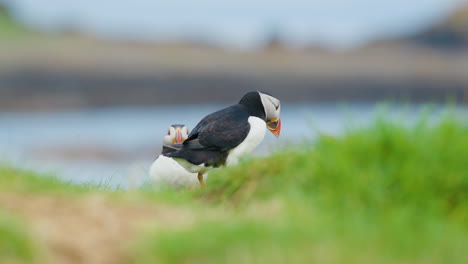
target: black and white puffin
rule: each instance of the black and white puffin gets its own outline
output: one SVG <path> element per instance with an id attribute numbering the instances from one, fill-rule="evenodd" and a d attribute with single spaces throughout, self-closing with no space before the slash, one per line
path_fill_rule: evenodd
<path id="1" fill-rule="evenodd" d="M 164 137 L 162 151 L 161 153 L 152 164 L 149 171 L 151 181 L 158 186 L 167 185 L 178 187 L 187 187 L 195 185 L 198 185 L 199 182 L 197 177 L 197 173 L 191 173 L 186 170 L 178 163 L 171 158 L 163 155 L 174 152 L 180 149 L 185 139 L 187 139 L 189 131 L 186 125 L 177 124 L 169 126 L 167 133 Z M 208 175 L 204 175 L 205 181 Z"/>
<path id="2" fill-rule="evenodd" d="M 267 129 L 277 137 L 280 135 L 281 127 L 280 111 L 281 109 L 280 102 L 277 98 L 262 92 L 255 91 L 245 94 L 237 104 L 231 106 L 208 115 L 201 120 L 191 132 L 183 143 L 182 148 L 174 152 L 163 155 L 173 158 L 189 172 L 196 173 L 201 186 L 205 185 L 203 176 L 209 169 L 224 166 L 236 165 L 241 157 L 251 152 L 260 144 L 263 139 Z"/>

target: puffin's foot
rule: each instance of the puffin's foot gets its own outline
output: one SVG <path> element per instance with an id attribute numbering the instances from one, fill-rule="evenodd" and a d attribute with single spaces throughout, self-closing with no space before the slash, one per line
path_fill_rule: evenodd
<path id="1" fill-rule="evenodd" d="M 203 175 L 202 173 L 198 173 L 198 179 L 201 187 L 204 188 L 205 186 Z"/>

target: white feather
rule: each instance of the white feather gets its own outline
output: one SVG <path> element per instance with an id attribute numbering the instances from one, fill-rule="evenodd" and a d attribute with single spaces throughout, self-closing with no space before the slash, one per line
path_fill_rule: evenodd
<path id="1" fill-rule="evenodd" d="M 273 119 L 279 118 L 281 109 L 280 102 L 278 99 L 271 96 L 259 92 L 263 107 L 266 115 L 266 119 L 267 121 Z"/>
<path id="2" fill-rule="evenodd" d="M 266 123 L 261 119 L 257 117 L 251 116 L 247 119 L 250 125 L 250 129 L 248 134 L 244 141 L 236 147 L 229 152 L 226 162 L 226 166 L 232 166 L 238 164 L 240 158 L 245 155 L 250 153 L 257 148 L 257 147 L 262 141 L 265 135 L 266 129 Z"/>
<path id="3" fill-rule="evenodd" d="M 197 177 L 197 173 L 190 173 L 186 170 L 178 163 L 171 158 L 161 155 L 153 162 L 150 168 L 149 175 L 150 173 L 150 178 L 155 184 L 160 185 L 169 185 L 181 187 L 181 186 L 186 187 L 194 186 L 198 186 L 199 182 Z M 204 176 L 204 180 L 208 179 L 206 173 Z"/>

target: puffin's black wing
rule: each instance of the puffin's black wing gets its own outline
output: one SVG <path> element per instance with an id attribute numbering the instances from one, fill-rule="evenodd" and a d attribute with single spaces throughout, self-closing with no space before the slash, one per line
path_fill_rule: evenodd
<path id="1" fill-rule="evenodd" d="M 235 105 L 216 112 L 209 115 L 202 119 L 192 131 L 185 142 L 183 144 L 183 148 L 196 149 L 204 149 L 220 151 L 224 152 L 236 147 L 246 138 L 250 130 L 250 125 L 248 122 L 249 114 L 241 105 Z"/>
<path id="2" fill-rule="evenodd" d="M 250 124 L 248 123 L 249 113 L 240 105 L 235 105 L 216 112 L 209 115 L 202 119 L 192 131 L 188 137 L 184 142 L 181 150 L 169 154 L 166 156 L 177 158 L 182 158 L 194 164 L 199 164 L 204 163 L 209 166 L 218 166 L 224 163 L 227 156 L 227 152 L 240 144 L 247 136 L 250 130 Z"/>

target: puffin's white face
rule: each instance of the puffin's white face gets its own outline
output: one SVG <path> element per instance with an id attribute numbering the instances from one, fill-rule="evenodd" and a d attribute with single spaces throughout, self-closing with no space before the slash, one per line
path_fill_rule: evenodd
<path id="1" fill-rule="evenodd" d="M 168 129 L 167 135 L 165 135 L 163 142 L 163 144 L 169 146 L 175 144 L 181 144 L 187 139 L 189 132 L 187 126 L 183 125 L 171 125 Z"/>
<path id="2" fill-rule="evenodd" d="M 280 111 L 281 109 L 280 101 L 276 98 L 266 94 L 259 92 L 263 106 L 265 111 L 266 117 L 267 128 L 277 137 L 280 135 L 281 127 Z"/>

